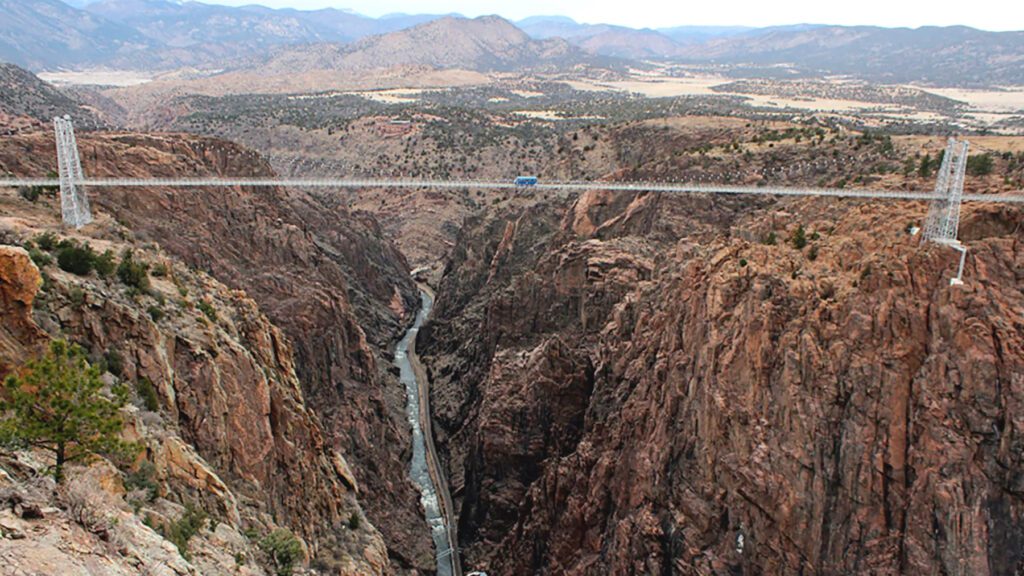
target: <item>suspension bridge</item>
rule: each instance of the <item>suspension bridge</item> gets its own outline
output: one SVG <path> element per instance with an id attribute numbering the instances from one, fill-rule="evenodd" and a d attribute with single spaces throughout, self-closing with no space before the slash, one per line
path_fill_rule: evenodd
<path id="1" fill-rule="evenodd" d="M 626 192 L 651 192 L 675 194 L 698 194 L 784 196 L 801 196 L 931 202 L 922 235 L 922 242 L 932 241 L 949 246 L 961 253 L 959 272 L 951 284 L 961 283 L 966 250 L 957 239 L 962 202 L 982 202 L 1024 204 L 1024 191 L 1005 194 L 963 194 L 968 147 L 968 143 L 950 138 L 938 173 L 935 191 L 878 190 L 837 188 L 714 185 L 683 183 L 601 181 L 541 181 L 529 187 L 549 191 L 578 192 L 595 189 Z M 85 188 L 122 187 L 202 188 L 207 187 L 282 187 L 348 189 L 382 188 L 515 190 L 522 188 L 514 181 L 388 178 L 273 178 L 233 177 L 169 178 L 86 178 L 83 172 L 71 118 L 54 118 L 59 178 L 0 178 L 0 187 L 45 186 L 59 187 L 63 222 L 68 226 L 79 228 L 93 221 Z"/>

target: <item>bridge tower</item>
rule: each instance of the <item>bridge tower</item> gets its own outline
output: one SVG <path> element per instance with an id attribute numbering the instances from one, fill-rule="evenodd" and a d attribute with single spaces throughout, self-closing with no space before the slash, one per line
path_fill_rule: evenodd
<path id="1" fill-rule="evenodd" d="M 60 184 L 60 194 L 62 218 L 65 225 L 80 228 L 93 221 L 86 192 L 81 184 L 84 178 L 72 122 L 70 116 L 66 116 L 54 118 L 58 167 Z"/>
<path id="2" fill-rule="evenodd" d="M 931 241 L 949 246 L 960 252 L 960 261 L 957 276 L 949 281 L 952 286 L 961 284 L 967 249 L 958 241 L 958 230 L 969 145 L 968 141 L 958 142 L 950 137 L 938 174 L 934 196 L 925 223 L 921 243 Z"/>

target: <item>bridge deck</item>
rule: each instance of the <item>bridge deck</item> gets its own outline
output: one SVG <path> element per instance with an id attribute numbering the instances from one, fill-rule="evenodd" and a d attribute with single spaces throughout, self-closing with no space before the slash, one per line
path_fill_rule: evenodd
<path id="1" fill-rule="evenodd" d="M 435 180 L 388 178 L 351 179 L 309 178 L 91 178 L 75 181 L 75 186 L 98 187 L 290 187 L 313 188 L 423 188 L 446 189 L 497 189 L 520 190 L 513 181 Z M 543 190 L 580 191 L 595 189 L 617 191 L 656 192 L 692 194 L 712 194 L 788 196 L 809 196 L 927 201 L 938 199 L 934 192 L 823 188 L 805 188 L 770 186 L 756 187 L 750 186 L 699 185 L 680 183 L 617 182 L 541 182 L 530 188 Z M 961 201 L 1012 203 L 1024 203 L 1024 191 L 1005 194 L 964 194 Z M 0 179 L 0 187 L 41 186 L 60 186 L 60 179 L 40 178 Z"/>

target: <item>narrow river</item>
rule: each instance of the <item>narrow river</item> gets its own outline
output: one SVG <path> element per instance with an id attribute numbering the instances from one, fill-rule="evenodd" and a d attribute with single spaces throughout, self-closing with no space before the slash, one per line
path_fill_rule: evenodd
<path id="1" fill-rule="evenodd" d="M 447 493 L 439 496 L 431 468 L 435 474 L 441 474 L 437 467 L 429 430 L 425 433 L 421 418 L 429 418 L 426 408 L 429 399 L 423 396 L 426 392 L 426 382 L 419 382 L 417 375 L 415 349 L 415 341 L 418 331 L 430 314 L 433 304 L 433 296 L 421 289 L 421 306 L 414 323 L 396 346 L 395 364 L 400 370 L 400 377 L 407 393 L 406 412 L 412 431 L 412 445 L 413 451 L 410 473 L 413 480 L 421 491 L 421 500 L 431 532 L 437 559 L 437 575 L 442 576 L 459 576 L 452 564 L 458 560 L 451 554 L 452 540 L 441 497 L 448 501 Z M 429 452 L 427 443 L 431 443 Z"/>

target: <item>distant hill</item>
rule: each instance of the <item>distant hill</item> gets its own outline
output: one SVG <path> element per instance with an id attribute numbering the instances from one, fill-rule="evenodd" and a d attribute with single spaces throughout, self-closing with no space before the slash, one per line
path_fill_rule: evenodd
<path id="1" fill-rule="evenodd" d="M 348 42 L 372 35 L 398 30 L 440 18 L 435 15 L 391 15 L 377 19 L 338 9 L 301 10 L 291 9 L 274 9 L 256 5 L 233 7 L 195 2 L 178 3 L 167 0 L 99 0 L 85 7 L 88 12 L 134 28 L 148 37 L 171 47 L 185 47 L 218 44 L 235 46 L 239 52 L 279 45 L 325 42 Z"/>
<path id="2" fill-rule="evenodd" d="M 722 38 L 739 35 L 746 32 L 750 32 L 756 29 L 750 27 L 734 26 L 676 26 L 678 27 L 662 28 L 658 29 L 659 32 L 679 44 L 685 45 L 705 42 L 717 38 Z"/>
<path id="3" fill-rule="evenodd" d="M 660 60 L 707 65 L 729 65 L 724 71 L 740 77 L 806 78 L 840 74 L 883 83 L 917 82 L 953 86 L 1024 85 L 1024 32 L 987 32 L 964 27 L 885 28 L 832 26 L 809 24 L 754 29 L 726 26 L 685 26 L 641 30 L 605 24 L 583 24 L 562 16 L 537 16 L 518 21 L 518 27 L 498 17 L 472 19 L 450 16 L 396 14 L 375 19 L 339 9 L 308 10 L 274 9 L 253 5 L 236 7 L 166 0 L 72 0 L 81 10 L 58 0 L 0 0 L 0 58 L 33 70 L 108 68 L 156 71 L 196 68 L 207 71 L 247 69 L 266 64 L 278 74 L 306 70 L 365 70 L 407 65 L 440 68 L 463 68 L 476 71 L 527 70 L 567 71 L 579 66 L 622 67 L 624 60 Z"/>
<path id="4" fill-rule="evenodd" d="M 621 27 L 610 27 L 606 30 L 588 37 L 578 37 L 573 40 L 574 44 L 594 54 L 634 59 L 656 59 L 675 58 L 679 53 L 682 47 L 670 38 L 656 31 L 648 29 L 640 30 Z"/>
<path id="5" fill-rule="evenodd" d="M 133 28 L 112 22 L 106 19 L 72 7 L 58 0 L 0 0 L 0 61 L 12 62 L 34 69 L 70 67 L 101 62 L 111 62 L 129 54 L 136 54 L 155 49 L 157 45 Z"/>
<path id="6" fill-rule="evenodd" d="M 423 66 L 442 69 L 456 68 L 479 71 L 506 71 L 543 68 L 558 69 L 583 65 L 610 65 L 611 61 L 595 57 L 561 39 L 535 40 L 506 20 L 495 15 L 476 18 L 447 17 L 396 32 L 365 38 L 349 45 L 321 45 L 284 48 L 266 60 L 254 65 L 268 74 L 279 74 L 312 70 L 365 70 L 409 66 Z"/>
<path id="7" fill-rule="evenodd" d="M 517 26 L 535 39 L 563 38 L 593 54 L 623 58 L 637 59 L 674 57 L 680 48 L 674 40 L 656 31 L 648 29 L 639 30 L 626 27 L 603 24 L 581 24 L 567 17 L 553 16 L 540 16 L 525 19 L 517 22 Z"/>
<path id="8" fill-rule="evenodd" d="M 534 16 L 517 21 L 515 25 L 535 39 L 562 38 L 571 40 L 582 37 L 589 37 L 610 30 L 614 26 L 603 24 L 583 24 L 565 16 Z"/>
<path id="9" fill-rule="evenodd" d="M 246 46 L 259 47 L 285 43 L 303 43 L 329 41 L 350 41 L 352 37 L 340 31 L 346 25 L 359 25 L 364 18 L 353 14 L 332 10 L 321 19 L 303 17 L 309 13 L 278 11 L 259 6 L 232 7 L 194 2 L 180 3 L 163 0 L 102 0 L 87 7 L 87 12 L 134 28 L 147 37 L 172 47 L 187 47 L 202 44 L 232 43 Z M 340 18 L 346 22 L 341 26 L 335 26 Z"/>
<path id="10" fill-rule="evenodd" d="M 915 29 L 867 27 L 815 26 L 756 30 L 685 47 L 678 56 L 691 62 L 766 65 L 790 64 L 805 74 L 847 74 L 878 82 L 924 82 L 946 85 L 973 85 L 1024 84 L 1024 32 L 988 32 L 965 27 L 924 27 Z"/>
<path id="11" fill-rule="evenodd" d="M 76 125 L 86 128 L 99 126 L 100 124 L 93 112 L 85 108 L 53 86 L 43 81 L 30 72 L 12 64 L 0 63 L 0 113 L 16 117 L 22 116 L 50 122 L 54 117 L 69 114 L 75 118 Z"/>

